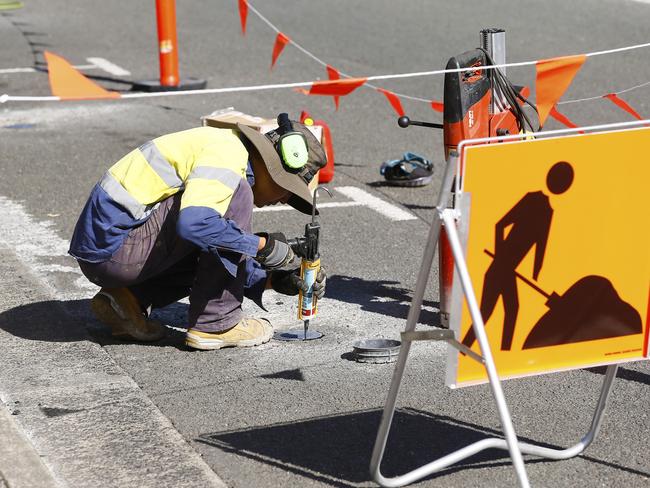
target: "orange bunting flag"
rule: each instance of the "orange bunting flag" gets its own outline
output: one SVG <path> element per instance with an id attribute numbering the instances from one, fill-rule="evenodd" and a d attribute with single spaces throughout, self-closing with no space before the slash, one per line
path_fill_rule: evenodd
<path id="1" fill-rule="evenodd" d="M 326 81 L 314 81 L 308 95 L 340 96 L 346 96 L 362 85 L 366 83 L 366 78 L 346 78 L 346 79 Z"/>
<path id="2" fill-rule="evenodd" d="M 336 69 L 329 65 L 326 66 L 329 80 L 336 80 L 340 79 L 340 75 L 338 71 Z M 340 97 L 338 96 L 334 96 L 335 109 L 338 110 Z"/>
<path id="3" fill-rule="evenodd" d="M 292 90 L 298 93 L 300 93 L 304 95 L 309 95 L 309 90 L 306 89 L 301 87 L 296 87 L 292 89 Z"/>
<path id="4" fill-rule="evenodd" d="M 575 76 L 586 60 L 586 55 L 576 55 L 572 56 L 542 60 L 536 62 L 536 102 L 539 115 L 539 123 L 542 127 L 552 109 L 567 89 Z"/>
<path id="5" fill-rule="evenodd" d="M 57 96 L 64 100 L 94 99 L 111 98 L 120 98 L 120 93 L 109 91 L 87 78 L 79 72 L 67 61 L 63 58 L 50 52 L 46 51 L 44 53 L 48 68 L 48 76 L 52 95 Z"/>
<path id="6" fill-rule="evenodd" d="M 554 107 L 553 106 L 549 112 L 549 115 L 566 126 L 570 128 L 577 128 L 578 126 L 574 123 L 566 116 L 557 111 L 558 110 Z M 582 131 L 580 131 L 580 133 L 585 133 Z"/>
<path id="7" fill-rule="evenodd" d="M 399 117 L 405 116 L 405 113 L 400 100 L 398 96 L 394 93 L 388 90 L 380 88 L 377 88 L 377 92 L 378 91 L 384 94 Z"/>
<path id="8" fill-rule="evenodd" d="M 286 45 L 290 42 L 290 38 L 283 34 L 284 33 L 279 32 L 276 38 L 274 48 L 273 47 L 272 60 L 271 69 L 273 69 L 277 59 L 283 50 Z"/>
<path id="9" fill-rule="evenodd" d="M 240 19 L 241 23 L 242 35 L 246 36 L 246 27 L 248 11 L 248 5 L 247 0 L 239 0 L 239 11 Z"/>
<path id="10" fill-rule="evenodd" d="M 444 110 L 444 106 L 442 102 L 440 102 L 432 100 L 430 103 L 433 110 L 440 112 L 443 112 Z"/>
<path id="11" fill-rule="evenodd" d="M 627 112 L 637 119 L 639 120 L 643 120 L 642 116 L 637 112 L 626 102 L 620 98 L 614 93 L 608 94 L 603 97 L 610 100 L 620 108 Z"/>

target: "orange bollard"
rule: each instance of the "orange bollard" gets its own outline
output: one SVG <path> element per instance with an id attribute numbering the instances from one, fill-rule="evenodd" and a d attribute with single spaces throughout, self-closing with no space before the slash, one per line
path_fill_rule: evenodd
<path id="1" fill-rule="evenodd" d="M 156 7 L 158 38 L 159 44 L 160 84 L 163 86 L 177 86 L 179 82 L 178 57 L 176 25 L 176 17 L 175 0 L 156 0 Z"/>
<path id="2" fill-rule="evenodd" d="M 454 261 L 450 243 L 449 243 L 445 228 L 443 225 L 440 230 L 438 245 L 439 273 L 439 293 L 440 297 L 439 304 L 441 325 L 446 328 L 449 328 L 450 324 L 449 320 L 451 307 L 453 278 L 454 274 Z"/>
<path id="3" fill-rule="evenodd" d="M 187 79 L 180 79 L 179 72 L 178 47 L 176 25 L 176 0 L 156 0 L 156 9 L 159 63 L 160 75 L 159 80 L 146 80 L 133 83 L 133 90 L 149 92 L 170 91 L 191 90 L 204 89 L 208 83 L 204 80 L 191 78 Z"/>

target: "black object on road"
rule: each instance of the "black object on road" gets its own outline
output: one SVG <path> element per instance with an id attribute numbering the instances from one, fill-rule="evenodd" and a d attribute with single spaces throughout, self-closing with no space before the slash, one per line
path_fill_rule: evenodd
<path id="1" fill-rule="evenodd" d="M 380 168 L 380 172 L 385 178 L 387 183 L 392 186 L 415 187 L 425 186 L 432 181 L 433 173 L 433 164 L 427 159 L 420 155 L 410 152 L 406 152 L 401 159 L 390 160 L 383 163 Z"/>

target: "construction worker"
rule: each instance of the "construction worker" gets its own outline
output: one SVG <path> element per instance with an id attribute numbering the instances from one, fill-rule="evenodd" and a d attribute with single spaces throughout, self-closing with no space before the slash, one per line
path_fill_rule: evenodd
<path id="1" fill-rule="evenodd" d="M 234 129 L 199 127 L 158 137 L 127 154 L 109 169 L 93 189 L 74 230 L 69 252 L 77 260 L 84 275 L 101 289 L 91 301 L 91 308 L 98 319 L 110 327 L 114 336 L 141 341 L 157 341 L 165 335 L 163 325 L 149 318 L 150 311 L 189 296 L 187 345 L 195 349 L 208 350 L 231 346 L 255 346 L 269 341 L 273 331 L 268 320 L 243 317 L 241 306 L 244 296 L 262 306 L 262 292 L 268 288 L 293 296 L 305 285 L 299 277 L 299 262 L 282 233 L 250 233 L 253 205 L 260 207 L 284 202 L 304 213 L 312 213 L 312 192 L 307 185 L 327 162 L 323 148 L 307 127 L 279 114 L 280 127 L 265 134 L 240 124 Z M 321 271 L 313 291 L 319 298 L 324 294 L 326 275 Z"/>

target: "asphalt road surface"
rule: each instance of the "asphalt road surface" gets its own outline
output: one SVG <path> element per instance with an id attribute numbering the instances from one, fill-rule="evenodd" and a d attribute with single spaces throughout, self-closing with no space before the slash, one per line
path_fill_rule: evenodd
<path id="1" fill-rule="evenodd" d="M 290 89 L 123 100 L 64 102 L 10 102 L 0 105 L 0 252 L 3 274 L 0 296 L 4 371 L 0 376 L 0 395 L 59 481 L 74 486 L 197 486 L 191 475 L 213 484 L 208 466 L 230 487 L 373 486 L 368 473 L 369 458 L 394 365 L 363 365 L 349 359 L 353 341 L 368 337 L 398 338 L 403 329 L 442 175 L 442 131 L 422 128 L 400 129 L 386 99 L 374 90 L 362 88 L 342 99 L 337 112 L 330 97 L 309 97 Z M 321 340 L 302 343 L 271 342 L 259 348 L 206 353 L 188 351 L 182 344 L 186 304 L 179 303 L 157 313 L 170 326 L 168 338 L 152 346 L 117 342 L 89 315 L 88 300 L 97 290 L 85 282 L 67 252 L 67 242 L 90 189 L 107 167 L 133 148 L 158 135 L 200 125 L 200 117 L 225 106 L 269 118 L 284 110 L 296 118 L 302 109 L 330 123 L 337 158 L 332 201 L 349 203 L 322 209 L 322 259 L 328 273 L 328 293 L 312 326 L 326 335 Z M 507 31 L 507 59 L 514 62 L 604 50 L 649 42 L 650 4 L 631 0 L 535 1 L 394 1 L 386 0 L 303 2 L 268 0 L 252 4 L 284 33 L 324 61 L 350 75 L 365 76 L 443 69 L 449 57 L 478 46 L 479 29 L 499 26 Z M 22 9 L 0 11 L 0 92 L 15 96 L 50 95 L 43 51 L 57 53 L 107 89 L 129 92 L 132 82 L 158 77 L 154 2 L 26 0 Z M 429 342 L 413 346 L 384 469 L 389 476 L 401 473 L 485 436 L 499 433 L 499 420 L 487 385 L 454 391 L 444 387 L 445 346 Z M 242 38 L 236 1 L 187 0 L 176 2 L 181 76 L 207 79 L 208 88 L 299 82 L 326 78 L 325 68 L 293 46 L 287 46 L 273 70 L 269 70 L 275 33 L 250 11 L 246 36 Z M 621 367 L 600 434 L 584 455 L 560 463 L 525 457 L 532 486 L 649 486 L 650 374 L 648 363 L 630 363 Z M 507 382 L 503 386 L 518 436 L 555 446 L 571 445 L 587 432 L 603 371 L 578 371 Z M 650 48 L 589 58 L 562 100 L 596 97 L 650 82 Z M 516 478 L 506 452 L 488 451 L 420 482 L 416 486 L 516 486 Z M 399 158 L 405 150 L 423 154 L 436 163 L 435 182 L 421 189 L 384 187 L 378 168 L 383 160 Z M 560 106 L 562 111 L 579 125 L 629 121 L 630 116 L 603 98 Z M 442 100 L 443 77 L 431 76 L 378 82 L 384 88 L 423 99 Z M 255 212 L 253 228 L 300 235 L 307 218 L 287 209 Z M 75 381 L 85 393 L 90 381 L 83 380 L 83 355 L 102 372 L 121 378 L 120 387 L 94 389 L 83 412 L 75 407 Z M 295 327 L 295 299 L 269 293 L 266 313 L 247 303 L 246 311 L 271 318 L 276 328 Z M 439 324 L 437 274 L 434 268 L 420 319 L 425 327 Z M 625 93 L 624 97 L 641 115 L 650 116 L 650 84 Z M 442 121 L 426 102 L 403 100 L 404 109 L 414 120 Z M 508 75 L 517 85 L 534 83 L 534 67 L 509 68 Z M 116 414 L 112 409 L 127 392 L 138 399 Z M 79 368 L 54 370 L 68 354 L 77 358 Z M 166 435 L 142 431 L 142 438 L 127 434 L 148 424 Z M 612 223 L 603 223 L 603 238 L 614 238 Z M 164 455 L 156 456 L 157 442 L 167 445 Z M 18 354 L 26 340 L 36 349 Z M 98 457 L 80 455 L 90 445 Z M 101 69 L 88 58 L 106 59 Z M 68 442 L 59 445 L 54 437 L 68 435 Z M 110 437 L 111 426 L 126 429 Z M 140 453 L 150 448 L 151 464 Z M 63 380 L 67 389 L 51 392 Z M 548 129 L 561 127 L 551 120 Z"/>

